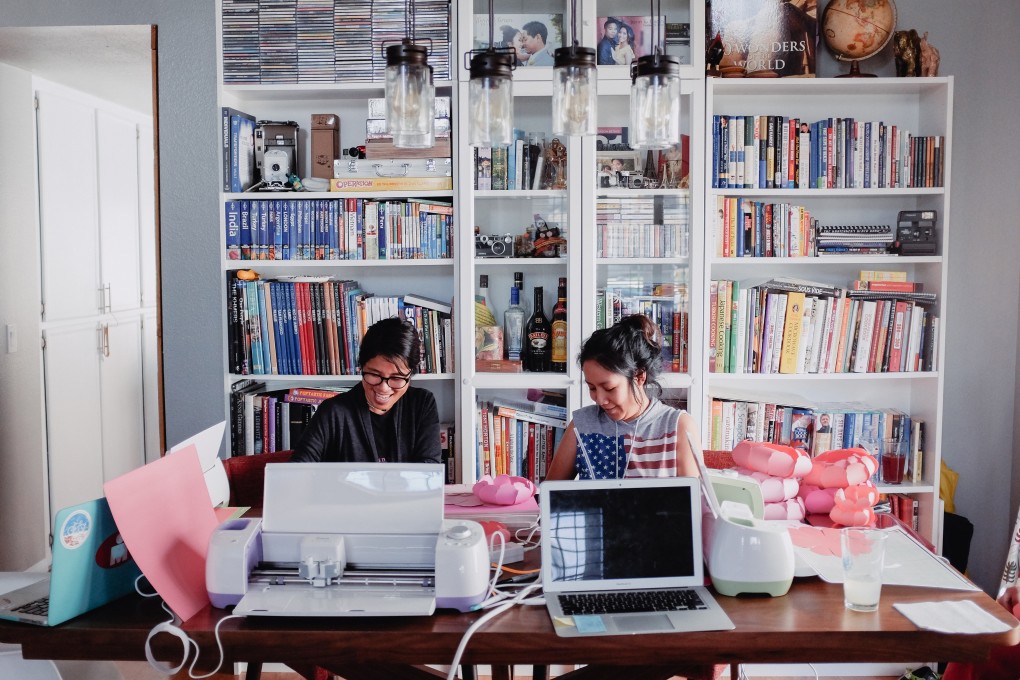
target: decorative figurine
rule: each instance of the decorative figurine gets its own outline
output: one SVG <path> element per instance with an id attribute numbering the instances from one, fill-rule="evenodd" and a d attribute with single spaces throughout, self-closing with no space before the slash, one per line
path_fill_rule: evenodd
<path id="1" fill-rule="evenodd" d="M 554 137 L 549 144 L 546 151 L 545 176 L 543 179 L 543 184 L 545 188 L 553 190 L 561 190 L 566 189 L 566 161 L 567 151 L 565 146 L 559 139 Z"/>
<path id="2" fill-rule="evenodd" d="M 922 75 L 921 66 L 921 44 L 915 29 L 895 31 L 893 39 L 896 68 L 897 77 L 914 77 Z"/>
<path id="3" fill-rule="evenodd" d="M 928 32 L 925 32 L 920 41 L 920 75 L 927 77 L 934 77 L 938 76 L 940 57 L 939 51 L 932 45 L 928 41 Z"/>

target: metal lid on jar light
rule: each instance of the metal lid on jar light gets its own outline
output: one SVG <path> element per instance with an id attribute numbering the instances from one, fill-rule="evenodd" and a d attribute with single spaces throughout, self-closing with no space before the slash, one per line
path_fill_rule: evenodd
<path id="1" fill-rule="evenodd" d="M 652 54 L 641 56 L 631 64 L 630 74 L 633 82 L 640 77 L 660 75 L 661 76 L 680 77 L 680 67 L 679 60 L 671 55 L 656 52 Z"/>
<path id="2" fill-rule="evenodd" d="M 507 51 L 486 50 L 476 53 L 470 58 L 470 79 L 487 78 L 512 78 L 512 55 Z"/>
<path id="3" fill-rule="evenodd" d="M 593 48 L 576 45 L 557 48 L 554 52 L 554 68 L 571 67 L 596 67 L 596 50 Z"/>
<path id="4" fill-rule="evenodd" d="M 386 47 L 386 58 L 387 66 L 414 65 L 427 65 L 428 49 L 423 45 L 419 45 L 412 43 L 409 39 L 405 38 L 399 43 L 391 45 Z"/>

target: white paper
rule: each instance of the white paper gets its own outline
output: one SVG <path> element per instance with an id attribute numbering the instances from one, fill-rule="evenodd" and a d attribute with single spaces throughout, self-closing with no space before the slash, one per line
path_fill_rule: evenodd
<path id="1" fill-rule="evenodd" d="M 945 633 L 962 634 L 995 633 L 1009 631 L 1010 627 L 982 609 L 973 601 L 957 601 L 928 602 L 914 603 L 894 603 L 894 607 L 920 628 Z"/>

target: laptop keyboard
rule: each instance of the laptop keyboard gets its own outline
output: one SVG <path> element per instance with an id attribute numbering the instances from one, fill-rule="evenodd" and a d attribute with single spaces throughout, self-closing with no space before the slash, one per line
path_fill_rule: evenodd
<path id="1" fill-rule="evenodd" d="M 612 592 L 562 594 L 557 597 L 565 615 L 603 614 L 699 610 L 708 609 L 697 592 L 691 589 L 630 591 Z"/>
<path id="2" fill-rule="evenodd" d="M 11 611 L 33 615 L 44 616 L 48 616 L 49 597 L 43 597 L 15 608 Z"/>

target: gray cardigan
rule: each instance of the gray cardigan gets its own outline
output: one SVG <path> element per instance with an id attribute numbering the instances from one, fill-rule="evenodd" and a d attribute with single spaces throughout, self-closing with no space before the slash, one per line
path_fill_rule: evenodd
<path id="1" fill-rule="evenodd" d="M 363 385 L 359 383 L 347 392 L 326 400 L 318 407 L 295 448 L 292 462 L 379 462 L 381 458 L 388 462 L 410 462 L 441 463 L 438 415 L 434 396 L 427 390 L 410 386 L 401 399 L 393 406 L 391 423 L 396 429 L 397 451 L 376 451 L 374 432 Z"/>

